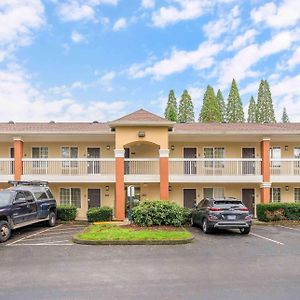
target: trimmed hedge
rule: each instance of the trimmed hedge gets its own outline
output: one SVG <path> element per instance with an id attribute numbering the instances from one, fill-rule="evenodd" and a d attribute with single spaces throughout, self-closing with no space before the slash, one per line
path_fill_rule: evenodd
<path id="1" fill-rule="evenodd" d="M 257 207 L 257 214 L 258 220 L 268 222 L 272 221 L 287 220 L 300 220 L 300 203 L 272 203 L 268 204 L 258 204 Z"/>
<path id="2" fill-rule="evenodd" d="M 90 208 L 87 212 L 87 218 L 89 222 L 96 222 L 107 221 L 111 221 L 112 219 L 113 214 L 113 210 L 111 207 L 107 207 L 103 206 L 105 207 Z"/>
<path id="3" fill-rule="evenodd" d="M 61 205 L 57 206 L 57 218 L 63 221 L 72 221 L 76 219 L 77 212 L 77 208 L 75 206 L 65 205 Z"/>
<path id="4" fill-rule="evenodd" d="M 175 202 L 156 200 L 158 201 L 146 201 L 141 203 L 132 209 L 132 218 L 133 222 L 140 226 L 165 225 L 180 226 L 186 223 L 186 220 L 190 213 L 185 209 L 179 206 Z"/>

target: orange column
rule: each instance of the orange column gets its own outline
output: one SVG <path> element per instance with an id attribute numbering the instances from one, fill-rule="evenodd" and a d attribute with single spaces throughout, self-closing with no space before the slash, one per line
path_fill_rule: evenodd
<path id="1" fill-rule="evenodd" d="M 261 152 L 262 160 L 261 171 L 263 179 L 263 183 L 261 185 L 261 203 L 269 203 L 270 201 L 270 189 L 271 185 L 270 178 L 270 139 L 268 138 L 264 138 L 261 142 Z"/>
<path id="2" fill-rule="evenodd" d="M 14 141 L 14 179 L 18 181 L 22 179 L 21 178 L 23 171 L 22 163 L 23 153 L 23 143 L 22 139 L 18 138 L 15 138 Z"/>
<path id="3" fill-rule="evenodd" d="M 168 200 L 169 198 L 169 150 L 167 149 L 161 149 L 159 150 L 160 158 L 160 199 L 163 200 Z"/>
<path id="4" fill-rule="evenodd" d="M 124 188 L 125 190 L 124 181 L 124 149 L 116 149 L 115 152 L 115 169 L 116 173 L 115 174 L 116 178 L 115 199 L 115 216 L 116 220 L 124 221 L 125 217 L 125 195 Z"/>

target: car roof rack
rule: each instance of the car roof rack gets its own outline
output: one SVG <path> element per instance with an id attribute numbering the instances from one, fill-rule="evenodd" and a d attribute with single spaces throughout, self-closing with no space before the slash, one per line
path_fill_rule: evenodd
<path id="1" fill-rule="evenodd" d="M 35 180 L 31 181 L 8 181 L 8 183 L 15 187 L 18 186 L 39 186 L 43 187 L 48 186 L 48 181 L 42 181 Z"/>

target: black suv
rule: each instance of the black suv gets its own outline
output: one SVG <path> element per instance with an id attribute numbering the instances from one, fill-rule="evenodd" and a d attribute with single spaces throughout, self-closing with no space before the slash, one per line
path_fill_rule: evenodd
<path id="1" fill-rule="evenodd" d="M 242 234 L 249 234 L 251 228 L 252 222 L 252 218 L 247 207 L 242 203 L 242 201 L 235 198 L 230 197 L 228 198 L 206 198 L 199 202 L 199 204 L 193 209 L 191 218 L 191 222 L 192 226 L 197 225 L 202 226 L 203 232 L 206 233 L 210 233 L 214 229 L 239 229 Z"/>
<path id="2" fill-rule="evenodd" d="M 11 230 L 39 222 L 46 221 L 48 226 L 55 226 L 56 220 L 56 202 L 48 186 L 48 183 L 44 181 L 9 181 L 12 187 L 0 191 L 0 242 L 5 242 L 11 237 Z"/>

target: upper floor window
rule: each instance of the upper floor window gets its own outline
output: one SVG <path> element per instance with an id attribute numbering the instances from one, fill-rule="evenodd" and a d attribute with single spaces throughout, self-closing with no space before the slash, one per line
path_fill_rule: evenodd
<path id="1" fill-rule="evenodd" d="M 300 159 L 300 147 L 294 147 L 294 158 L 299 159 Z"/>
<path id="2" fill-rule="evenodd" d="M 204 150 L 204 158 L 210 159 L 215 158 L 224 158 L 224 155 L 225 151 L 224 147 L 205 147 Z M 209 167 L 210 168 L 214 167 L 219 168 L 224 167 L 224 162 L 220 161 L 205 161 L 205 167 Z"/>
<path id="3" fill-rule="evenodd" d="M 272 159 L 271 163 L 271 167 L 280 167 L 281 151 L 281 147 L 270 147 L 270 158 Z"/>
<path id="4" fill-rule="evenodd" d="M 62 147 L 61 150 L 61 157 L 64 158 L 78 158 L 78 147 Z M 68 167 L 77 168 L 78 166 L 78 165 L 77 161 L 63 161 L 62 166 L 64 168 L 70 168 Z"/>
<path id="5" fill-rule="evenodd" d="M 32 158 L 48 158 L 48 147 L 32 147 Z"/>

